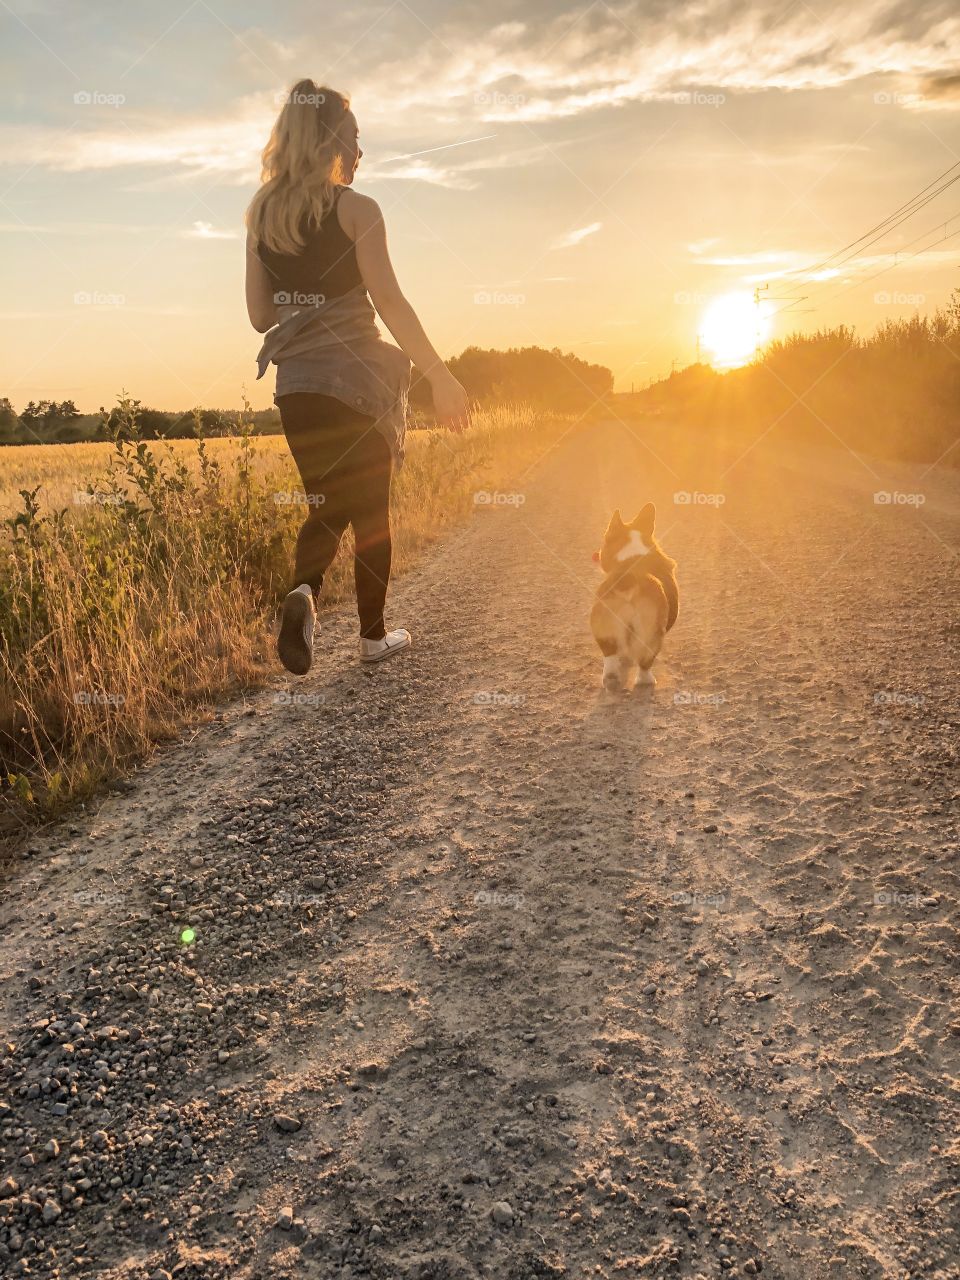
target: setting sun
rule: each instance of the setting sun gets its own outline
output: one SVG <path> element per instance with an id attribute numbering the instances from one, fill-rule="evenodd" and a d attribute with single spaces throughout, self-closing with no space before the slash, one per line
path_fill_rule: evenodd
<path id="1" fill-rule="evenodd" d="M 857 0 L 831 8 L 781 0 L 359 0 L 322 9 L 301 1 L 183 0 L 172 20 L 158 5 L 99 0 L 0 0 L 0 246 L 0 1011 L 0 1280 L 353 1277 L 432 1280 L 594 1276 L 594 1280 L 959 1280 L 960 1016 L 957 837 L 960 473 L 960 0 Z"/>
<path id="2" fill-rule="evenodd" d="M 717 367 L 730 368 L 748 363 L 770 334 L 770 316 L 764 312 L 763 304 L 758 305 L 751 294 L 743 291 L 723 295 L 713 300 L 705 310 L 699 328 L 699 338 L 707 358 Z"/>

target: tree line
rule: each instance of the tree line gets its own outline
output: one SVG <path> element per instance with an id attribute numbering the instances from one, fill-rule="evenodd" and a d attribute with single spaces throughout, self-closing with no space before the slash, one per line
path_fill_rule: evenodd
<path id="1" fill-rule="evenodd" d="M 448 366 L 476 402 L 521 402 L 559 411 L 582 411 L 605 399 L 613 391 L 613 374 L 607 367 L 590 363 L 557 348 L 548 350 L 536 346 L 501 350 L 470 347 L 448 362 Z M 73 401 L 32 400 L 18 415 L 7 397 L 0 399 L 0 444 L 62 443 L 113 438 L 116 410 L 101 409 L 100 414 L 81 414 Z M 235 435 L 240 413 L 208 409 L 174 413 L 137 405 L 141 438 L 193 438 L 197 433 L 198 411 L 204 436 Z M 418 369 L 413 371 L 410 404 L 419 415 L 429 415 L 432 405 L 429 385 Z M 279 416 L 275 408 L 252 413 L 254 433 L 270 434 L 279 431 Z"/>
<path id="2" fill-rule="evenodd" d="M 505 351 L 470 346 L 447 363 L 452 373 L 463 385 L 472 399 L 482 402 L 525 402 L 556 410 L 584 410 L 613 392 L 613 373 L 604 366 L 590 363 L 557 348 L 548 350 L 538 347 L 512 348 Z M 411 390 L 411 403 L 418 407 L 430 408 L 430 390 L 426 381 L 416 370 Z"/>

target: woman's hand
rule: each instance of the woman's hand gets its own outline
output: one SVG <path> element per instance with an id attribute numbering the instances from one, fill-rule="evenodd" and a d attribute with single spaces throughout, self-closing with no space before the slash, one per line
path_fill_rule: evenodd
<path id="1" fill-rule="evenodd" d="M 467 393 L 462 384 L 444 367 L 436 376 L 430 379 L 435 415 L 439 424 L 458 432 L 464 430 L 469 424 L 470 411 Z"/>

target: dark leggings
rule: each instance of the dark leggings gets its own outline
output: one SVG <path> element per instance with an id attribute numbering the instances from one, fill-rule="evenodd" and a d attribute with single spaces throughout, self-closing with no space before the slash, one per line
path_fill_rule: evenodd
<path id="1" fill-rule="evenodd" d="M 361 637 L 378 640 L 385 635 L 383 612 L 391 565 L 389 506 L 392 460 L 389 444 L 370 418 L 335 398 L 315 393 L 290 393 L 277 398 L 283 430 L 301 478 L 308 505 L 306 519 L 298 534 L 293 586 L 308 583 L 317 594 L 348 524 L 353 526 L 355 545 L 355 582 Z"/>

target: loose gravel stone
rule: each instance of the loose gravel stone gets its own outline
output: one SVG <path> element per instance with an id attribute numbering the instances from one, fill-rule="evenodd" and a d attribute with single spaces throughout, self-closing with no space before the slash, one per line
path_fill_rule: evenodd
<path id="1" fill-rule="evenodd" d="M 494 1204 L 491 1209 L 491 1217 L 495 1224 L 505 1226 L 512 1225 L 514 1218 L 514 1212 L 512 1207 L 508 1201 L 499 1201 Z"/>

